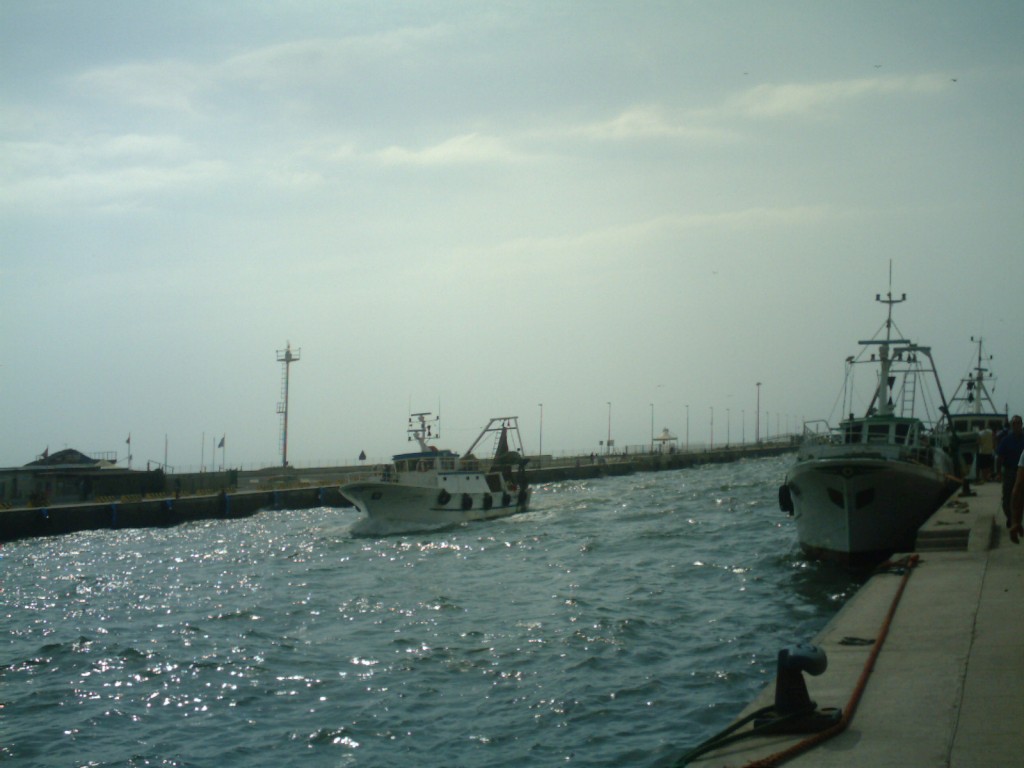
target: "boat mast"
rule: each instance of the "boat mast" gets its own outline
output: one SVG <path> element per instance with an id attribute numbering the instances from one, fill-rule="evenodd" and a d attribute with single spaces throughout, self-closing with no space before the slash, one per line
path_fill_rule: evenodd
<path id="1" fill-rule="evenodd" d="M 983 367 L 984 356 L 983 353 L 983 340 L 980 336 L 976 339 L 978 346 L 978 358 L 973 385 L 974 393 L 970 392 L 971 386 L 968 387 L 968 399 L 973 399 L 973 411 L 975 415 L 980 415 L 983 411 L 983 406 L 987 402 L 993 413 L 996 409 L 987 390 L 985 382 L 985 375 L 989 370 Z M 970 337 L 972 341 L 975 341 L 974 337 Z"/>
<path id="2" fill-rule="evenodd" d="M 894 382 L 890 374 L 891 359 L 889 349 L 892 344 L 907 344 L 907 340 L 892 338 L 892 307 L 907 300 L 904 292 L 899 299 L 894 298 L 891 289 L 891 264 L 890 267 L 890 289 L 886 294 L 886 298 L 882 298 L 881 294 L 876 294 L 876 301 L 887 305 L 887 318 L 885 324 L 885 339 L 881 341 L 862 341 L 861 344 L 868 345 L 874 343 L 879 345 L 880 365 L 880 374 L 875 396 L 875 401 L 878 405 L 878 414 L 885 416 L 891 416 L 894 408 L 891 398 L 891 389 Z"/>
<path id="3" fill-rule="evenodd" d="M 427 441 L 440 438 L 439 416 L 431 419 L 432 414 L 428 412 L 413 413 L 409 415 L 408 441 L 416 440 L 419 445 L 421 452 L 428 452 L 430 447 Z"/>

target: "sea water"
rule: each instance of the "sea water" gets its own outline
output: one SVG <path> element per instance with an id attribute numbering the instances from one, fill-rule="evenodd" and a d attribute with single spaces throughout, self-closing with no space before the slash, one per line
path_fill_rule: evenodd
<path id="1" fill-rule="evenodd" d="M 777 509 L 777 490 L 789 457 L 537 486 L 529 513 L 437 531 L 371 538 L 352 535 L 359 513 L 349 509 L 265 511 L 247 519 L 204 521 L 167 529 L 105 530 L 14 542 L 0 548 L 3 657 L 0 662 L 0 762 L 10 766 L 355 766 L 664 765 L 726 725 L 774 678 L 777 650 L 812 638 L 858 586 L 849 575 L 803 559 L 791 520 Z"/>

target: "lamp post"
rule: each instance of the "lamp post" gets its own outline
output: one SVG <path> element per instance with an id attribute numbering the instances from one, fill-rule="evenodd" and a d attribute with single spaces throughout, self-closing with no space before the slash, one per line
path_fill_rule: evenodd
<path id="1" fill-rule="evenodd" d="M 759 429 L 760 417 L 760 400 L 761 382 L 756 382 L 757 400 L 757 408 L 755 418 L 755 443 L 760 443 L 760 433 Z"/>
<path id="2" fill-rule="evenodd" d="M 611 403 L 610 400 L 607 404 L 608 408 L 608 429 L 606 443 L 606 454 L 610 456 L 611 438 Z"/>
<path id="3" fill-rule="evenodd" d="M 651 434 L 650 451 L 653 455 L 654 451 L 654 404 L 650 402 L 651 418 Z"/>
<path id="4" fill-rule="evenodd" d="M 543 402 L 538 404 L 540 410 L 539 433 L 539 439 L 538 462 L 539 463 L 543 454 Z"/>
<path id="5" fill-rule="evenodd" d="M 731 443 L 731 409 L 727 407 L 727 438 L 726 447 L 729 447 Z"/>
<path id="6" fill-rule="evenodd" d="M 690 442 L 689 438 L 690 430 L 689 405 L 687 404 L 685 405 L 686 415 L 686 451 L 689 452 L 690 448 Z"/>
<path id="7" fill-rule="evenodd" d="M 709 450 L 713 450 L 714 446 L 714 410 L 713 406 L 710 406 L 710 443 Z"/>

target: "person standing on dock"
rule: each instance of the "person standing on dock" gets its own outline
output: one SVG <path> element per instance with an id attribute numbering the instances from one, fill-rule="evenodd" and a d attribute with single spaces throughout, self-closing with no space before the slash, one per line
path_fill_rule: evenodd
<path id="1" fill-rule="evenodd" d="M 1007 528 L 1011 526 L 1011 499 L 1016 479 L 1015 469 L 1019 463 L 1024 449 L 1024 424 L 1020 415 L 1014 415 L 1010 422 L 1010 430 L 1000 441 L 996 449 L 996 473 L 1002 477 L 1002 507 L 1006 520 Z"/>
<path id="2" fill-rule="evenodd" d="M 1024 518 L 1024 454 L 1021 455 L 1016 472 L 1016 477 L 1011 500 L 1011 520 L 1009 532 L 1010 537 L 1013 542 L 1019 544 L 1024 533 L 1024 527 L 1021 522 Z"/>
<path id="3" fill-rule="evenodd" d="M 978 434 L 977 468 L 978 472 L 978 484 L 987 482 L 991 480 L 994 463 L 994 434 L 992 429 L 987 424 Z"/>

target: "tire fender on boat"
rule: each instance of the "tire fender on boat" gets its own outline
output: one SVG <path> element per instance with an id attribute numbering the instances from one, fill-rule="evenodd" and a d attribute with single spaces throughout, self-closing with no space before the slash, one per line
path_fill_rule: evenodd
<path id="1" fill-rule="evenodd" d="M 779 504 L 780 510 L 789 514 L 792 515 L 794 511 L 794 507 L 792 499 L 791 491 L 788 484 L 784 484 L 779 487 L 778 495 L 779 497 Z"/>
<path id="2" fill-rule="evenodd" d="M 491 509 L 493 505 L 493 496 L 489 493 L 485 493 L 482 500 L 484 510 L 488 510 Z"/>
<path id="3" fill-rule="evenodd" d="M 451 499 L 451 495 L 446 489 L 442 489 L 437 498 L 437 503 L 442 506 L 447 505 Z"/>
<path id="4" fill-rule="evenodd" d="M 463 493 L 461 501 L 461 505 L 462 509 L 467 511 L 471 509 L 473 505 L 473 501 L 472 496 L 468 493 Z"/>

